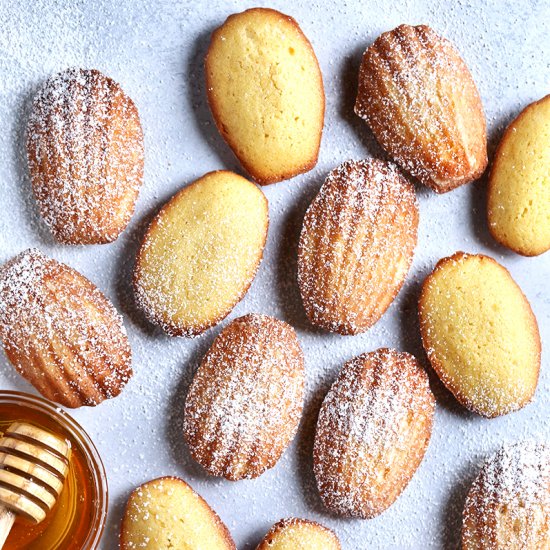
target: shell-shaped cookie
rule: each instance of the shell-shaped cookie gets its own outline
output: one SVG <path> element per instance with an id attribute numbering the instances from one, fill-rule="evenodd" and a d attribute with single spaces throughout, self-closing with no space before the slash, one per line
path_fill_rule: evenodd
<path id="1" fill-rule="evenodd" d="M 164 206 L 151 223 L 138 253 L 134 274 L 134 284 L 137 300 L 149 319 L 171 335 L 193 337 L 222 321 L 246 293 L 259 267 L 267 235 L 268 223 L 268 207 L 266 198 L 259 188 L 244 178 L 228 171 L 215 171 L 207 174 L 179 192 Z"/>
<path id="2" fill-rule="evenodd" d="M 532 399 L 537 385 L 540 363 L 541 342 L 536 319 L 526 298 L 507 270 L 490 257 L 457 252 L 453 256 L 440 260 L 433 271 L 424 282 L 419 302 L 419 312 L 422 341 L 432 366 L 446 386 L 465 407 L 484 416 L 495 417 L 520 409 Z"/>
<path id="3" fill-rule="evenodd" d="M 423 459 L 431 436 L 435 399 L 430 389 L 427 375 L 412 355 L 389 349 L 380 349 L 359 356 L 346 363 L 326 397 L 320 410 L 314 444 L 314 470 L 320 495 L 327 508 L 339 515 L 373 519 L 392 505 L 408 484 Z"/>
<path id="4" fill-rule="evenodd" d="M 97 70 L 87 70 L 72 68 L 58 74 L 47 80 L 34 99 L 27 130 L 27 151 L 32 187 L 43 217 L 56 239 L 62 243 L 77 244 L 107 243 L 115 240 L 127 225 L 133 213 L 143 176 L 143 136 L 138 112 L 134 104 L 117 83 Z"/>
<path id="5" fill-rule="evenodd" d="M 255 181 L 262 185 L 290 178 L 313 168 L 317 161 L 324 120 L 325 97 L 321 72 L 312 46 L 294 19 L 275 10 L 266 8 L 254 8 L 231 16 L 213 32 L 205 63 L 206 83 L 209 104 L 218 129 L 241 163 Z"/>
<path id="6" fill-rule="evenodd" d="M 208 503 L 200 496 L 183 480 L 175 477 L 164 477 L 147 482 L 133 491 L 128 501 L 122 523 L 120 538 L 120 550 L 144 549 L 155 550 L 184 549 L 217 550 L 237 550 L 228 529 Z"/>
<path id="7" fill-rule="evenodd" d="M 279 521 L 272 527 L 258 546 L 256 550 L 340 550 L 341 546 L 338 538 L 333 531 L 313 521 L 299 518 L 287 518 Z"/>
<path id="8" fill-rule="evenodd" d="M 454 46 L 425 25 L 415 26 L 401 25 L 394 30 L 384 33 L 366 50 L 360 67 L 358 93 L 354 112 L 366 120 L 380 144 L 402 168 L 439 193 L 446 192 L 480 177 L 487 165 L 486 123 L 479 94 L 470 72 Z"/>
<path id="9" fill-rule="evenodd" d="M 540 255 L 550 249 L 550 194 L 549 187 L 550 157 L 550 94 L 540 100 L 527 106 L 508 127 L 501 141 L 495 156 L 489 180 L 488 199 L 488 217 L 490 231 L 497 241 L 520 254 L 528 256 Z"/>
<path id="10" fill-rule="evenodd" d="M 232 321 L 215 340 L 196 373 L 187 396 L 185 407 L 184 433 L 192 455 L 210 474 L 233 480 L 257 477 L 276 463 L 296 433 L 303 408 L 304 390 L 304 368 L 302 352 L 293 328 L 280 320 L 264 315 L 250 314 Z"/>
<path id="11" fill-rule="evenodd" d="M 299 245 L 298 268 L 298 280 L 306 313 L 313 324 L 343 334 L 355 334 L 366 331 L 382 316 L 401 288 L 411 263 L 417 239 L 418 209 L 413 186 L 400 175 L 395 166 L 378 160 L 347 161 L 331 172 L 307 211 L 304 220 Z"/>
<path id="12" fill-rule="evenodd" d="M 44 397 L 68 407 L 94 406 L 106 399 L 117 396 L 131 376 L 131 351 L 122 319 L 111 303 L 92 282 L 70 267 L 47 257 L 34 248 L 21 253 L 0 268 L 0 334 L 6 355 L 18 372 L 32 384 Z"/>
<path id="13" fill-rule="evenodd" d="M 473 484 L 467 497 L 463 514 L 462 546 L 463 550 L 510 550 L 545 549 L 550 548 L 550 447 L 546 444 L 529 441 L 505 446 L 487 460 Z"/>

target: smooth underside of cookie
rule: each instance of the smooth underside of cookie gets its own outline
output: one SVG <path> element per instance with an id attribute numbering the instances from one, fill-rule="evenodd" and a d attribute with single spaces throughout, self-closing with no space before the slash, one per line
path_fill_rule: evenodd
<path id="1" fill-rule="evenodd" d="M 206 59 L 206 78 L 208 99 L 217 127 L 244 167 L 258 183 L 265 184 L 283 180 L 311 169 L 317 161 L 324 119 L 325 98 L 321 72 L 311 45 L 294 19 L 271 9 L 255 8 L 231 16 L 213 33 Z"/>
<path id="2" fill-rule="evenodd" d="M 123 519 L 120 537 L 120 550 L 198 550 L 235 550 L 235 545 L 228 530 L 217 515 L 210 507 L 189 485 L 179 478 L 166 477 L 151 481 L 137 488 L 130 496 Z"/>
<path id="3" fill-rule="evenodd" d="M 244 178 L 228 171 L 210 172 L 184 189 L 167 203 L 152 222 L 138 254 L 134 275 L 134 285 L 138 302 L 150 319 L 172 335 L 194 336 L 221 321 L 246 293 L 255 275 L 261 260 L 267 235 L 268 219 L 267 200 L 259 188 Z"/>
<path id="4" fill-rule="evenodd" d="M 384 33 L 366 50 L 360 68 L 358 94 L 354 112 L 366 120 L 380 144 L 402 168 L 439 193 L 444 193 L 481 176 L 487 165 L 486 122 L 479 93 L 466 65 L 453 45 L 426 26 L 401 25 L 394 30 Z"/>
<path id="5" fill-rule="evenodd" d="M 512 445 L 505 445 L 487 460 L 471 487 L 466 500 L 463 515 L 462 544 L 463 550 L 541 550 L 550 548 L 550 448 L 545 444 L 532 441 L 523 441 Z"/>
<path id="6" fill-rule="evenodd" d="M 505 268 L 487 256 L 459 253 L 440 261 L 424 283 L 419 303 L 420 321 L 423 344 L 432 365 L 444 383 L 466 408 L 488 417 L 498 416 L 521 408 L 531 400 L 536 388 L 540 365 L 540 339 L 537 323 L 527 299 Z"/>
<path id="7" fill-rule="evenodd" d="M 488 198 L 488 215 L 490 231 L 496 240 L 520 254 L 528 256 L 538 255 L 550 249 L 550 94 L 542 99 L 526 107 L 507 129 L 498 148 L 490 175 Z"/>
<path id="8" fill-rule="evenodd" d="M 331 530 L 315 522 L 298 518 L 282 519 L 271 528 L 257 548 L 257 550 L 340 550 L 341 548 L 338 538 Z"/>

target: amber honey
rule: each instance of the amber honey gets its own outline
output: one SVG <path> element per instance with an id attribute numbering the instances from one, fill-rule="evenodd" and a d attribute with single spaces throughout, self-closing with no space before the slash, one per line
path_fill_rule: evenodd
<path id="1" fill-rule="evenodd" d="M 24 519 L 17 519 L 5 544 L 4 550 L 90 550 L 97 548 L 103 529 L 107 508 L 107 490 L 104 470 L 96 450 L 86 434 L 70 416 L 43 399 L 17 392 L 2 392 L 0 394 L 0 432 L 5 431 L 13 421 L 28 422 L 69 440 L 72 450 L 69 469 L 63 490 L 52 510 L 41 524 L 35 525 Z"/>

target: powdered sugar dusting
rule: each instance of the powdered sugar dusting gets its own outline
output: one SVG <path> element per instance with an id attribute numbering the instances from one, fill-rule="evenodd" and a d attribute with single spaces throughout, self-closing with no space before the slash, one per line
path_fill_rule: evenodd
<path id="1" fill-rule="evenodd" d="M 550 543 L 550 445 L 533 441 L 528 441 L 504 446 L 487 460 L 471 488 L 466 502 L 464 515 L 463 546 L 464 550 L 473 550 L 478 548 L 521 549 L 547 548 Z"/>
<path id="2" fill-rule="evenodd" d="M 321 496 L 328 507 L 339 514 L 362 517 L 374 517 L 390 506 L 408 483 L 423 458 L 430 436 L 435 403 L 426 374 L 411 355 L 381 348 L 375 352 L 359 356 L 345 364 L 339 376 L 326 397 L 320 412 L 315 439 L 314 462 L 315 473 Z"/>
<path id="3" fill-rule="evenodd" d="M 48 79 L 35 97 L 28 124 L 27 143 L 29 166 L 34 192 L 44 219 L 58 240 L 68 243 L 101 243 L 113 241 L 126 226 L 133 212 L 143 175 L 143 137 L 137 109 L 118 84 L 98 71 L 71 68 Z"/>
<path id="4" fill-rule="evenodd" d="M 445 192 L 480 177 L 487 164 L 486 124 L 479 93 L 465 64 L 449 41 L 441 38 L 427 26 L 401 25 L 392 31 L 383 34 L 365 51 L 359 75 L 359 86 L 355 112 L 367 121 L 380 144 L 389 152 L 398 164 L 422 182 L 440 192 Z"/>
<path id="5" fill-rule="evenodd" d="M 130 363 L 130 349 L 122 319 L 108 300 L 92 283 L 70 268 L 46 257 L 35 248 L 20 254 L 0 269 L 0 333 L 6 353 L 17 370 L 48 398 L 70 407 L 96 405 L 105 399 L 118 395 L 132 374 Z"/>
<path id="6" fill-rule="evenodd" d="M 211 473 L 233 479 L 256 477 L 275 464 L 296 432 L 303 408 L 304 384 L 303 356 L 294 331 L 290 326 L 274 318 L 263 315 L 250 314 L 233 321 L 218 337 L 205 357 L 191 385 L 185 408 L 185 435 L 194 458 Z"/>
<path id="7" fill-rule="evenodd" d="M 313 323 L 329 330 L 346 334 L 364 332 L 376 322 L 389 306 L 402 285 L 411 263 L 417 236 L 418 212 L 414 188 L 399 173 L 394 165 L 375 160 L 345 162 L 331 172 L 305 215 L 299 246 L 298 279 L 306 312 Z"/>

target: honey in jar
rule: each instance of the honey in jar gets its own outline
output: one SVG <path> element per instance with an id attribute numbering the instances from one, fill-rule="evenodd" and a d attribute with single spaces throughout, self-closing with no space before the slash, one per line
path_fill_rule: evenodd
<path id="1" fill-rule="evenodd" d="M 107 510 L 107 489 L 105 472 L 97 451 L 83 429 L 66 413 L 51 403 L 41 398 L 18 392 L 0 391 L 0 432 L 4 432 L 12 423 L 17 421 L 32 424 L 67 440 L 72 448 L 69 468 L 63 489 L 54 507 L 40 524 L 33 524 L 23 518 L 18 517 L 5 543 L 4 550 L 92 550 L 98 547 L 105 521 Z"/>

